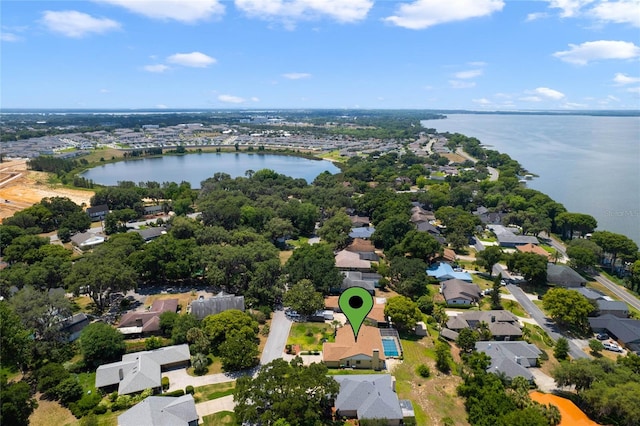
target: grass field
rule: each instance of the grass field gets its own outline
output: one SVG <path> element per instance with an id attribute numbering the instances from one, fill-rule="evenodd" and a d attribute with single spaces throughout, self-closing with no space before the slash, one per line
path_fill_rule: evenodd
<path id="1" fill-rule="evenodd" d="M 38 407 L 29 418 L 29 425 L 34 426 L 69 425 L 74 425 L 78 423 L 78 421 L 68 409 L 62 406 L 56 401 L 51 401 L 40 399 L 38 394 L 36 398 L 38 402 Z"/>
<path id="2" fill-rule="evenodd" d="M 224 383 L 220 383 L 196 387 L 194 397 L 196 403 L 203 401 L 207 401 L 230 395 L 234 393 L 236 382 L 226 382 Z"/>
<path id="3" fill-rule="evenodd" d="M 301 351 L 322 351 L 322 344 L 321 339 L 325 338 L 330 342 L 334 342 L 333 328 L 330 324 L 322 323 L 297 323 L 292 325 L 287 344 L 295 345 L 299 345 Z"/>
<path id="4" fill-rule="evenodd" d="M 186 313 L 187 306 L 194 300 L 196 300 L 198 296 L 195 292 L 186 292 L 188 293 L 166 294 L 162 294 L 150 295 L 146 298 L 144 303 L 145 307 L 147 306 L 151 306 L 155 300 L 178 299 L 178 303 L 181 308 L 181 312 L 182 314 Z"/>
<path id="5" fill-rule="evenodd" d="M 206 416 L 202 418 L 203 421 L 202 426 L 231 426 L 236 424 L 234 412 L 224 411 L 222 412 L 216 413 Z"/>

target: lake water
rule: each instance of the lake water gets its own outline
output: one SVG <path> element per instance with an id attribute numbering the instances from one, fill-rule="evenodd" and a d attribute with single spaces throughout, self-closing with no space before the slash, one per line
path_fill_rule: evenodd
<path id="1" fill-rule="evenodd" d="M 626 235 L 640 245 L 640 117 L 604 117 L 560 115 L 452 114 L 443 120 L 426 120 L 422 122 L 424 126 L 434 128 L 441 132 L 455 132 L 478 138 L 487 147 L 509 155 L 531 172 L 540 176 L 530 181 L 527 185 L 548 195 L 565 206 L 569 211 L 589 214 L 598 220 L 598 230 L 607 230 Z"/>
<path id="2" fill-rule="evenodd" d="M 130 160 L 107 164 L 93 168 L 85 172 L 82 176 L 99 184 L 108 185 L 116 185 L 120 181 L 132 181 L 136 183 L 149 181 L 164 182 L 190 182 L 193 188 L 200 188 L 201 182 L 211 177 L 217 172 L 226 173 L 233 177 L 245 176 L 247 170 L 257 171 L 263 169 L 270 169 L 282 174 L 295 178 L 302 178 L 311 183 L 321 172 L 328 171 L 333 174 L 341 172 L 332 162 L 324 160 L 311 160 L 299 157 L 268 154 L 229 153 L 200 153 L 175 156 L 168 156 Z"/>

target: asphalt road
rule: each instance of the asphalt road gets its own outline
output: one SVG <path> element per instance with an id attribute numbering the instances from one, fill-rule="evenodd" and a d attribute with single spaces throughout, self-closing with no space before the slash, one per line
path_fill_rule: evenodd
<path id="1" fill-rule="evenodd" d="M 282 357 L 289 334 L 292 322 L 285 315 L 283 310 L 278 310 L 273 313 L 268 339 L 261 355 L 260 364 L 263 365 Z"/>
<path id="2" fill-rule="evenodd" d="M 563 336 L 560 333 L 555 323 L 547 317 L 544 314 L 526 295 L 517 285 L 510 284 L 506 287 L 516 299 L 531 316 L 549 335 L 554 341 Z M 589 358 L 589 356 L 568 337 L 569 347 L 569 353 L 574 359 L 583 358 Z"/>

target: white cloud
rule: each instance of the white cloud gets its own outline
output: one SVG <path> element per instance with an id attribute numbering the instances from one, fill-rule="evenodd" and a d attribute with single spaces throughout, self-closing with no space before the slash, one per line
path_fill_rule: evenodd
<path id="1" fill-rule="evenodd" d="M 235 0 L 236 7 L 244 12 L 249 16 L 269 20 L 280 20 L 285 22 L 292 26 L 292 21 L 315 19 L 323 17 L 327 17 L 345 23 L 361 21 L 366 17 L 373 4 L 373 0 Z"/>
<path id="2" fill-rule="evenodd" d="M 145 71 L 146 71 L 154 73 L 162 73 L 170 68 L 166 65 L 162 64 L 153 64 L 151 65 L 147 65 L 143 67 Z"/>
<path id="3" fill-rule="evenodd" d="M 107 94 L 105 93 L 110 93 L 110 91 L 108 90 L 109 89 L 103 88 L 99 90 L 100 93 Z"/>
<path id="4" fill-rule="evenodd" d="M 16 34 L 5 32 L 1 32 L 0 35 L 0 40 L 6 42 L 16 42 L 21 40 L 21 37 L 17 36 Z"/>
<path id="5" fill-rule="evenodd" d="M 449 83 L 452 88 L 457 89 L 462 89 L 475 87 L 476 83 L 474 82 L 463 81 L 455 80 L 449 80 Z"/>
<path id="6" fill-rule="evenodd" d="M 177 53 L 172 55 L 167 58 L 167 62 L 174 64 L 181 65 L 187 67 L 204 68 L 212 64 L 216 64 L 216 59 L 200 52 L 192 52 L 190 53 Z"/>
<path id="7" fill-rule="evenodd" d="M 580 108 L 584 108 L 588 107 L 588 104 L 583 104 L 577 103 L 567 102 L 562 105 L 563 108 L 571 109 Z"/>
<path id="8" fill-rule="evenodd" d="M 84 13 L 70 10 L 71 11 L 45 11 L 41 21 L 50 31 L 58 33 L 68 37 L 79 38 L 92 33 L 101 34 L 113 30 L 119 29 L 121 25 L 117 22 L 106 18 L 96 18 Z"/>
<path id="9" fill-rule="evenodd" d="M 634 77 L 628 76 L 622 73 L 616 73 L 613 80 L 616 83 L 620 85 L 624 85 L 628 84 L 639 83 L 640 81 L 640 77 Z"/>
<path id="10" fill-rule="evenodd" d="M 518 99 L 520 100 L 530 102 L 541 102 L 542 100 L 540 97 L 536 96 L 525 96 L 527 97 L 522 97 Z"/>
<path id="11" fill-rule="evenodd" d="M 539 87 L 534 90 L 533 93 L 537 94 L 549 99 L 558 100 L 564 98 L 565 96 L 564 94 L 556 90 L 544 87 Z"/>
<path id="12" fill-rule="evenodd" d="M 636 27 L 640 27 L 640 0 L 623 0 L 619 1 L 605 1 L 598 4 L 590 10 L 590 14 L 592 15 L 601 21 L 616 23 L 628 23 Z"/>
<path id="13" fill-rule="evenodd" d="M 192 23 L 210 18 L 216 15 L 222 15 L 226 8 L 221 4 L 219 0 L 121 0 L 100 0 L 98 1 L 122 7 L 132 12 L 154 19 L 165 20 L 174 20 L 185 23 Z"/>
<path id="14" fill-rule="evenodd" d="M 476 70 L 471 70 L 458 72 L 454 74 L 455 78 L 460 79 L 469 79 L 477 77 L 483 74 L 483 70 L 479 69 L 474 69 Z"/>
<path id="15" fill-rule="evenodd" d="M 244 103 L 245 99 L 241 97 L 231 95 L 223 94 L 218 96 L 218 100 L 225 103 L 232 103 L 237 104 Z"/>
<path id="16" fill-rule="evenodd" d="M 473 62 L 469 62 L 468 65 L 476 67 L 483 67 L 487 65 L 487 63 L 482 61 L 475 61 Z"/>
<path id="17" fill-rule="evenodd" d="M 544 12 L 538 12 L 536 13 L 532 13 L 528 14 L 525 20 L 527 22 L 531 22 L 539 19 L 543 19 L 548 17 L 548 14 Z"/>
<path id="18" fill-rule="evenodd" d="M 395 15 L 385 18 L 386 21 L 398 26 L 410 29 L 424 29 L 435 25 L 491 15 L 494 12 L 501 11 L 505 4 L 503 0 L 416 0 L 412 3 L 406 4 L 401 4 L 398 8 Z"/>
<path id="19" fill-rule="evenodd" d="M 573 17 L 579 14 L 582 8 L 595 0 L 549 0 L 550 6 L 552 8 L 556 8 L 561 9 L 560 17 Z"/>
<path id="20" fill-rule="evenodd" d="M 640 48 L 631 42 L 620 41 L 598 40 L 600 41 L 586 42 L 579 45 L 569 44 L 570 50 L 557 52 L 552 55 L 564 61 L 579 65 L 585 65 L 592 61 L 604 59 L 631 59 L 640 56 Z"/>
<path id="21" fill-rule="evenodd" d="M 252 97 L 249 99 L 253 102 L 258 102 L 261 100 L 257 97 Z"/>
<path id="22" fill-rule="evenodd" d="M 628 88 L 627 91 L 628 92 L 640 95 L 640 86 L 638 87 Z"/>
<path id="23" fill-rule="evenodd" d="M 165 104 L 158 104 L 154 106 L 158 109 L 166 109 L 169 107 Z"/>
<path id="24" fill-rule="evenodd" d="M 312 74 L 306 73 L 286 73 L 281 75 L 287 79 L 294 80 L 310 78 Z"/>
<path id="25" fill-rule="evenodd" d="M 485 98 L 481 98 L 479 99 L 473 99 L 472 101 L 475 103 L 482 105 L 489 105 L 493 103 L 489 100 Z"/>

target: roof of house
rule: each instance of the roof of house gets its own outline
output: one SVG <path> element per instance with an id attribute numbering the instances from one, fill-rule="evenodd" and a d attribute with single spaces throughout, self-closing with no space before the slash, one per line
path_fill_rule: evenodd
<path id="1" fill-rule="evenodd" d="M 431 234 L 438 235 L 441 233 L 439 229 L 430 223 L 428 222 L 418 222 L 416 225 L 416 229 L 420 232 L 427 232 Z"/>
<path id="2" fill-rule="evenodd" d="M 487 225 L 487 227 L 495 233 L 500 244 L 501 245 L 505 244 L 512 245 L 523 245 L 531 243 L 531 244 L 538 245 L 539 241 L 536 237 L 532 236 L 516 235 L 511 228 L 506 227 L 501 225 Z"/>
<path id="3" fill-rule="evenodd" d="M 446 339 L 453 341 L 457 340 L 459 334 L 456 332 L 452 330 L 447 328 L 443 328 L 440 332 L 440 336 Z"/>
<path id="4" fill-rule="evenodd" d="M 620 318 L 610 314 L 607 314 L 597 317 L 588 318 L 591 329 L 606 329 L 609 333 L 617 338 L 621 343 L 628 344 L 632 342 L 640 342 L 640 320 L 625 318 Z"/>
<path id="5" fill-rule="evenodd" d="M 547 279 L 548 283 L 561 286 L 581 286 L 586 284 L 587 280 L 570 267 L 563 265 L 548 263 L 547 266 Z"/>
<path id="6" fill-rule="evenodd" d="M 192 395 L 188 394 L 180 397 L 174 397 L 154 396 L 148 397 L 125 412 L 118 416 L 118 426 L 138 426 L 142 425 L 155 426 L 187 426 L 190 422 L 197 421 L 199 417 L 195 407 L 195 403 Z"/>
<path id="7" fill-rule="evenodd" d="M 370 375 L 358 375 L 334 376 L 340 385 L 340 390 L 335 401 L 335 407 L 337 411 L 357 411 L 357 419 L 389 419 L 399 420 L 403 418 L 403 411 L 399 402 L 398 397 L 393 388 L 393 379 L 391 375 L 385 374 L 374 374 Z"/>
<path id="8" fill-rule="evenodd" d="M 586 287 L 576 287 L 578 288 L 573 288 L 571 289 L 577 292 L 578 292 L 590 300 L 597 300 L 601 299 L 605 300 L 605 295 L 602 293 L 596 290 Z"/>
<path id="9" fill-rule="evenodd" d="M 370 219 L 369 217 L 354 215 L 349 217 L 353 225 L 357 225 L 355 224 L 362 225 L 366 225 L 370 224 Z"/>
<path id="10" fill-rule="evenodd" d="M 522 341 L 481 341 L 476 343 L 475 347 L 477 351 L 482 352 L 491 357 L 491 364 L 487 370 L 490 372 L 502 372 L 509 378 L 513 378 L 517 376 L 522 376 L 529 380 L 533 380 L 533 375 L 526 369 L 535 365 L 535 361 L 542 352 L 535 345 Z"/>
<path id="11" fill-rule="evenodd" d="M 355 339 L 351 326 L 344 326 L 338 329 L 336 334 L 335 343 L 327 342 L 323 344 L 323 361 L 339 361 L 357 355 L 362 354 L 368 356 L 372 356 L 374 348 L 379 350 L 379 359 L 385 360 L 381 336 L 378 328 L 365 325 L 362 325 L 359 331 L 357 342 Z"/>
<path id="12" fill-rule="evenodd" d="M 143 239 L 143 240 L 148 241 L 159 237 L 167 233 L 165 227 L 151 227 L 143 229 L 131 229 L 126 232 L 134 232 L 139 234 Z"/>
<path id="13" fill-rule="evenodd" d="M 340 269 L 371 269 L 371 261 L 366 260 L 362 259 L 358 253 L 350 252 L 352 251 L 342 250 L 336 254 L 335 259 L 336 267 Z"/>
<path id="14" fill-rule="evenodd" d="M 478 286 L 458 279 L 450 279 L 441 283 L 442 289 L 442 293 L 446 301 L 457 299 L 463 299 L 472 301 L 476 301 L 480 299 L 480 290 Z"/>
<path id="15" fill-rule="evenodd" d="M 526 253 L 533 253 L 550 258 L 552 254 L 548 252 L 542 248 L 538 246 L 531 243 L 526 243 L 528 244 L 520 245 L 516 246 L 516 249 L 521 252 Z"/>
<path id="16" fill-rule="evenodd" d="M 375 231 L 374 227 L 368 226 L 370 227 L 364 227 L 352 228 L 350 234 L 349 232 L 349 237 L 354 238 L 358 238 L 369 239 Z"/>
<path id="17" fill-rule="evenodd" d="M 168 311 L 176 313 L 179 300 L 177 299 L 162 299 L 154 301 L 149 311 L 134 311 L 126 313 L 121 317 L 118 328 L 125 334 L 148 332 L 154 332 L 160 330 L 160 321 L 159 317 L 161 313 Z"/>
<path id="18" fill-rule="evenodd" d="M 87 247 L 103 243 L 106 239 L 106 236 L 90 232 L 85 232 L 83 233 L 78 233 L 72 236 L 71 239 L 72 243 L 80 247 Z"/>
<path id="19" fill-rule="evenodd" d="M 629 308 L 627 304 L 623 301 L 603 300 L 597 300 L 598 308 L 601 311 L 615 311 L 628 312 Z"/>
<path id="20" fill-rule="evenodd" d="M 517 337 L 522 336 L 522 332 L 517 317 L 510 312 L 505 310 L 490 310 L 488 311 L 471 311 L 462 313 L 450 319 L 446 323 L 447 328 L 454 330 L 460 330 L 464 328 L 476 327 L 483 322 L 487 324 L 492 335 L 497 336 L 508 336 Z"/>
<path id="21" fill-rule="evenodd" d="M 107 212 L 109 211 L 108 205 L 104 204 L 101 205 L 93 206 L 86 208 L 86 212 L 91 215 L 91 214 Z"/>
<path id="22" fill-rule="evenodd" d="M 346 246 L 346 250 L 352 252 L 357 252 L 361 253 L 370 252 L 375 252 L 375 247 L 371 241 L 360 238 L 355 238 L 347 248 Z"/>
<path id="23" fill-rule="evenodd" d="M 472 278 L 470 274 L 466 272 L 460 272 L 454 271 L 453 267 L 449 264 L 444 262 L 440 262 L 430 266 L 426 271 L 427 275 L 434 277 L 440 281 L 452 279 L 456 279 L 464 281 L 471 282 Z"/>
<path id="24" fill-rule="evenodd" d="M 334 310 L 338 310 L 339 306 L 338 302 L 339 300 L 339 296 L 326 296 L 324 300 L 325 300 L 325 308 Z"/>
<path id="25" fill-rule="evenodd" d="M 155 350 L 137 352 L 123 355 L 122 361 L 99 366 L 96 371 L 96 387 L 103 387 L 118 384 L 118 394 L 128 394 L 142 391 L 151 388 L 161 387 L 161 368 L 166 365 L 189 361 L 190 353 L 188 344 L 183 344 L 160 348 Z"/>
<path id="26" fill-rule="evenodd" d="M 386 304 L 386 299 L 374 298 L 374 304 L 371 310 L 367 316 L 367 318 L 375 321 L 378 323 L 386 322 L 387 320 L 385 316 L 384 311 Z"/>
<path id="27" fill-rule="evenodd" d="M 365 289 L 370 292 L 375 292 L 375 282 L 370 280 L 362 280 L 362 274 L 358 271 L 343 271 L 344 277 L 341 286 L 341 290 L 345 290 L 352 287 L 360 287 Z"/>
<path id="28" fill-rule="evenodd" d="M 232 294 L 226 294 L 222 292 L 215 296 L 207 299 L 193 301 L 190 306 L 191 314 L 200 320 L 209 315 L 214 315 L 224 311 L 234 309 L 244 311 L 245 309 L 245 303 L 244 296 L 236 296 Z"/>

